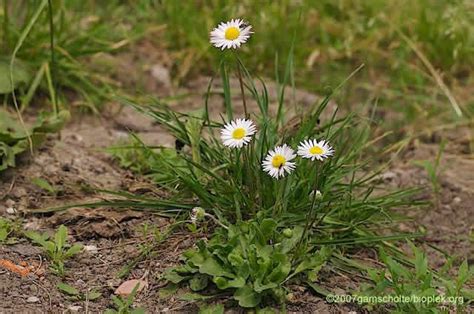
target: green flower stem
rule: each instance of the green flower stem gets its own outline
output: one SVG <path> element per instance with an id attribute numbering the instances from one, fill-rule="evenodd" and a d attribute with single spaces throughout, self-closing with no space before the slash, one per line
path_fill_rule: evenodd
<path id="1" fill-rule="evenodd" d="M 316 206 L 317 197 L 317 193 L 316 193 L 318 186 L 318 175 L 317 177 L 318 166 L 316 165 L 314 182 L 313 189 L 312 188 L 313 197 L 309 213 L 308 213 L 304 229 L 303 230 L 301 237 L 297 245 L 296 246 L 295 252 L 299 251 L 307 235 L 308 231 L 314 223 L 315 219 L 317 216 L 315 212 L 315 208 L 319 207 L 320 201 L 320 199 Z"/>
<path id="2" fill-rule="evenodd" d="M 4 49 L 5 53 L 8 53 L 9 49 L 9 17 L 8 4 L 8 0 L 3 0 L 3 8 L 4 12 L 3 25 L 3 33 Z"/>
<path id="3" fill-rule="evenodd" d="M 288 177 L 284 177 L 281 182 L 277 182 L 277 185 L 279 185 L 278 189 L 277 198 L 274 206 L 273 213 L 273 217 L 278 217 L 283 211 L 283 202 L 287 185 L 288 181 Z"/>
<path id="4" fill-rule="evenodd" d="M 242 98 L 243 105 L 245 118 L 247 119 L 250 117 L 247 110 L 246 100 L 245 96 L 243 80 L 242 81 L 242 76 L 240 64 L 238 64 L 237 67 L 238 71 L 238 75 L 240 87 Z"/>
<path id="5" fill-rule="evenodd" d="M 236 61 L 237 67 L 237 72 L 240 86 L 240 90 L 241 92 L 243 105 L 245 118 L 247 119 L 250 117 L 248 113 L 246 102 L 245 94 L 245 90 L 243 82 L 241 65 L 240 60 L 236 52 L 234 50 L 234 56 Z"/>
<path id="6" fill-rule="evenodd" d="M 237 184 L 241 186 L 242 186 L 242 182 L 243 178 L 242 175 L 243 171 L 242 170 L 241 157 L 241 152 L 240 150 L 236 150 L 235 155 L 236 165 L 235 172 L 237 175 Z M 241 221 L 242 219 L 242 215 L 240 206 L 237 195 L 234 195 L 235 208 L 237 221 Z"/>

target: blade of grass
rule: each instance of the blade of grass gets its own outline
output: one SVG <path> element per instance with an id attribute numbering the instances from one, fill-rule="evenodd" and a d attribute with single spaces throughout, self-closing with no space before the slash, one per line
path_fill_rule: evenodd
<path id="1" fill-rule="evenodd" d="M 224 100 L 225 108 L 228 120 L 231 121 L 233 118 L 233 112 L 231 100 L 231 93 L 230 88 L 229 77 L 225 61 L 223 60 L 220 65 L 220 69 L 222 78 L 224 97 Z"/>
<path id="2" fill-rule="evenodd" d="M 433 77 L 438 86 L 448 99 L 455 112 L 457 116 L 461 118 L 463 115 L 461 108 L 454 96 L 432 64 L 422 51 L 417 46 L 412 40 L 399 30 L 397 30 L 403 40 L 405 40 L 410 47 L 426 67 Z"/>
<path id="3" fill-rule="evenodd" d="M 40 4 L 36 10 L 33 16 L 29 21 L 25 28 L 22 32 L 18 41 L 16 44 L 11 57 L 10 64 L 10 83 L 13 88 L 14 86 L 13 73 L 14 63 L 16 56 L 18 52 L 22 46 L 26 38 L 37 21 L 39 17 L 46 5 L 48 0 L 42 0 Z M 21 124 L 27 136 L 31 153 L 33 153 L 33 143 L 29 131 L 26 126 L 23 119 L 17 100 L 14 87 L 12 91 L 12 96 L 15 108 Z"/>

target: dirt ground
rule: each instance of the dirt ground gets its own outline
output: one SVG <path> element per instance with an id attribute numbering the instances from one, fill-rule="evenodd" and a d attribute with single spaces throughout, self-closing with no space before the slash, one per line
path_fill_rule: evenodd
<path id="1" fill-rule="evenodd" d="M 34 209 L 97 200 L 105 196 L 92 193 L 90 187 L 114 190 L 143 191 L 152 195 L 159 195 L 159 191 L 150 183 L 121 168 L 103 149 L 128 136 L 129 130 L 137 133 L 147 144 L 173 146 L 175 140 L 147 118 L 130 108 L 119 109 L 116 104 L 109 104 L 101 117 L 89 115 L 78 116 L 64 128 L 59 136 L 50 136 L 32 158 L 27 158 L 15 169 L 2 173 L 0 183 L 0 215 L 20 221 L 24 229 L 52 233 L 61 223 L 69 227 L 70 242 L 78 242 L 98 250 L 83 251 L 66 264 L 67 276 L 62 280 L 48 271 L 48 262 L 41 257 L 41 251 L 23 238 L 13 245 L 0 245 L 0 257 L 18 264 L 25 262 L 36 267 L 35 273 L 24 278 L 0 267 L 0 313 L 87 312 L 101 312 L 111 305 L 110 297 L 118 286 L 127 279 L 147 279 L 148 287 L 137 296 L 135 305 L 145 307 L 149 313 L 164 312 L 196 312 L 198 308 L 196 304 L 179 300 L 176 296 L 164 297 L 162 293 L 163 283 L 160 277 L 166 268 L 177 263 L 181 252 L 195 243 L 200 234 L 192 234 L 183 230 L 176 232 L 164 242 L 155 246 L 154 254 L 140 261 L 125 278 L 118 278 L 117 274 L 123 266 L 140 255 L 140 245 L 153 243 L 153 239 L 144 237 L 141 227 L 146 223 L 163 231 L 171 221 L 152 214 L 128 210 L 77 208 L 52 214 L 34 214 Z M 442 160 L 440 204 L 412 214 L 415 222 L 401 225 L 403 231 L 415 231 L 423 225 L 427 231 L 426 242 L 440 248 L 450 255 L 457 255 L 468 258 L 470 264 L 474 263 L 473 229 L 474 219 L 472 212 L 474 205 L 474 158 L 469 148 L 470 138 L 469 129 L 458 128 L 442 134 L 449 142 Z M 440 137 L 433 135 L 414 142 L 381 178 L 382 184 L 400 187 L 420 185 L 428 188 L 419 198 L 430 199 L 429 184 L 426 172 L 414 164 L 414 160 L 432 159 L 438 150 Z M 196 79 L 184 89 L 174 90 L 165 70 L 167 62 L 150 66 L 146 69 L 150 82 L 146 88 L 162 96 L 189 92 L 194 96 L 174 101 L 171 105 L 188 110 L 200 109 L 203 102 L 202 94 L 207 87 L 207 78 Z M 329 304 L 309 291 L 294 286 L 295 297 L 288 305 L 287 311 L 297 313 L 326 312 L 331 313 L 366 312 L 355 306 Z M 78 301 L 64 295 L 55 287 L 61 280 L 83 291 L 95 289 L 102 293 L 102 297 L 94 301 Z M 328 273 L 322 276 L 322 286 L 336 293 L 356 288 L 355 282 L 341 274 Z M 45 178 L 58 190 L 56 196 L 52 196 L 32 183 L 31 178 Z M 293 97 L 297 103 L 311 104 L 319 97 L 299 90 Z M 222 108 L 222 96 L 216 93 L 211 100 L 211 109 L 215 115 Z M 437 268 L 445 259 L 430 248 L 430 263 Z M 15 213 L 6 213 L 10 207 L 15 209 Z M 270 88 L 275 98 L 276 87 Z"/>

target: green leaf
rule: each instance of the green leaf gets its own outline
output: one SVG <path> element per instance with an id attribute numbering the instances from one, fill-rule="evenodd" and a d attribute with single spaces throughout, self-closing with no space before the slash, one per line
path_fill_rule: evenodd
<path id="1" fill-rule="evenodd" d="M 8 145 L 2 142 L 0 142 L 0 171 L 4 170 L 10 167 L 15 167 L 16 163 L 15 162 L 15 154 L 12 148 Z"/>
<path id="2" fill-rule="evenodd" d="M 178 291 L 178 285 L 176 284 L 170 283 L 172 284 L 169 284 L 163 288 L 161 288 L 158 292 L 159 299 L 160 298 L 167 298 L 174 294 Z"/>
<path id="3" fill-rule="evenodd" d="M 117 308 L 121 308 L 127 305 L 126 304 L 121 298 L 120 298 L 114 295 L 111 298 L 113 302 Z"/>
<path id="4" fill-rule="evenodd" d="M 69 114 L 67 111 L 61 111 L 58 115 L 44 114 L 40 114 L 33 128 L 29 130 L 25 130 L 25 127 L 18 122 L 10 113 L 0 108 L 0 171 L 1 171 L 9 167 L 15 167 L 15 156 L 27 150 L 29 146 L 29 141 L 26 137 L 29 135 L 34 148 L 35 147 L 45 140 L 46 133 L 51 132 L 57 132 L 64 124 L 68 120 Z"/>
<path id="5" fill-rule="evenodd" d="M 278 265 L 277 264 L 268 276 L 267 276 L 266 280 L 270 282 L 280 283 L 286 279 L 291 270 L 291 263 L 287 258 L 285 255 L 281 255 L 281 259 Z M 276 255 L 274 259 L 279 259 Z"/>
<path id="6" fill-rule="evenodd" d="M 191 290 L 196 291 L 200 291 L 206 288 L 208 284 L 208 276 L 206 275 L 200 274 L 196 274 L 189 282 Z"/>
<path id="7" fill-rule="evenodd" d="M 236 290 L 234 294 L 234 299 L 238 301 L 241 307 L 252 308 L 256 306 L 260 303 L 261 299 L 261 296 L 253 290 L 250 286 L 246 285 L 245 286 Z"/>
<path id="8" fill-rule="evenodd" d="M 460 288 L 466 283 L 469 278 L 469 268 L 467 260 L 464 260 L 462 264 L 460 265 L 458 273 L 457 280 L 456 280 L 458 288 Z"/>
<path id="9" fill-rule="evenodd" d="M 7 229 L 5 228 L 0 228 L 0 243 L 5 241 L 9 233 Z"/>
<path id="10" fill-rule="evenodd" d="M 52 113 L 41 113 L 36 122 L 33 128 L 33 132 L 44 133 L 54 133 L 59 131 L 63 128 L 64 124 L 70 120 L 71 116 L 68 110 L 61 110 L 58 114 Z"/>
<path id="11" fill-rule="evenodd" d="M 283 253 L 287 253 L 291 251 L 297 244 L 300 240 L 302 236 L 304 228 L 300 226 L 296 226 L 293 230 L 293 234 L 291 238 L 286 238 L 282 241 L 281 242 L 281 252 Z"/>
<path id="12" fill-rule="evenodd" d="M 16 118 L 12 116 L 9 112 L 5 110 L 0 108 L 0 142 L 3 142 L 7 144 L 12 145 L 19 140 L 26 138 L 26 134 L 24 129 L 19 122 L 17 122 Z"/>
<path id="13" fill-rule="evenodd" d="M 387 265 L 392 276 L 392 278 L 394 282 L 398 281 L 401 277 L 405 278 L 409 278 L 410 276 L 410 272 L 403 266 L 390 257 L 387 257 L 386 265 Z"/>
<path id="14" fill-rule="evenodd" d="M 66 242 L 67 234 L 67 228 L 63 225 L 61 225 L 58 229 L 55 235 L 54 240 L 56 246 L 58 251 L 62 251 L 62 249 L 64 246 Z"/>
<path id="15" fill-rule="evenodd" d="M 189 278 L 189 276 L 183 276 L 179 274 L 173 269 L 172 270 L 168 270 L 165 274 L 165 279 L 175 284 L 177 284 Z"/>
<path id="16" fill-rule="evenodd" d="M 31 74 L 23 61 L 16 59 L 14 63 L 13 72 L 13 87 L 11 83 L 10 70 L 10 62 L 8 58 L 2 57 L 0 59 L 0 94 L 7 94 L 12 92 L 16 88 L 22 84 L 26 85 L 31 79 Z"/>
<path id="17" fill-rule="evenodd" d="M 40 245 L 44 247 L 45 248 L 47 248 L 47 244 L 46 238 L 47 240 L 47 235 L 42 235 L 36 232 L 32 231 L 28 231 L 24 233 L 24 234 L 35 243 Z"/>
<path id="18" fill-rule="evenodd" d="M 306 284 L 315 291 L 315 292 L 320 294 L 321 295 L 326 296 L 332 293 L 330 291 L 315 283 L 308 281 L 307 280 Z"/>
<path id="19" fill-rule="evenodd" d="M 31 182 L 36 185 L 40 188 L 48 192 L 53 195 L 56 194 L 56 190 L 54 188 L 47 180 L 40 178 L 35 178 L 31 179 Z"/>
<path id="20" fill-rule="evenodd" d="M 215 277 L 214 276 L 213 281 L 217 286 L 219 289 L 224 290 L 230 288 L 240 288 L 244 286 L 245 286 L 246 281 L 245 279 L 241 277 L 231 280 L 221 277 Z"/>
<path id="21" fill-rule="evenodd" d="M 56 248 L 55 244 L 51 241 L 45 241 L 44 243 L 44 247 L 50 256 L 53 256 L 56 250 Z"/>
<path id="22" fill-rule="evenodd" d="M 196 293 L 185 293 L 179 297 L 180 300 L 187 301 L 201 301 L 213 298 L 213 296 L 206 296 Z"/>
<path id="23" fill-rule="evenodd" d="M 65 283 L 60 282 L 60 283 L 57 284 L 58 289 L 67 294 L 72 296 L 76 296 L 80 294 L 80 292 L 74 287 Z"/>
<path id="24" fill-rule="evenodd" d="M 274 219 L 268 218 L 262 221 L 259 227 L 260 227 L 260 231 L 264 237 L 265 240 L 264 241 L 266 242 L 273 237 L 274 232 L 276 231 L 277 223 Z"/>
<path id="25" fill-rule="evenodd" d="M 309 269 L 315 270 L 319 271 L 331 255 L 332 251 L 328 246 L 325 246 L 311 256 L 306 257 L 296 268 L 294 272 L 296 274 Z"/>
<path id="26" fill-rule="evenodd" d="M 263 292 L 266 290 L 276 288 L 280 285 L 276 282 L 272 282 L 274 281 L 265 284 L 261 284 L 260 280 L 256 280 L 254 284 L 254 290 L 259 293 Z"/>
<path id="27" fill-rule="evenodd" d="M 426 257 L 423 253 L 423 252 L 410 242 L 410 244 L 415 255 L 415 260 L 414 262 L 416 274 L 418 278 L 423 278 L 426 274 L 428 271 L 428 262 Z"/>
<path id="28" fill-rule="evenodd" d="M 213 276 L 222 276 L 230 278 L 235 278 L 235 275 L 225 270 L 221 264 L 214 259 L 216 258 L 211 257 L 207 257 L 201 265 L 197 265 L 199 266 L 199 271 L 202 273 L 207 274 Z"/>
<path id="29" fill-rule="evenodd" d="M 201 314 L 224 314 L 224 305 L 222 304 L 213 304 L 211 305 L 207 305 L 205 306 L 200 308 L 198 313 Z"/>
<path id="30" fill-rule="evenodd" d="M 66 251 L 65 256 L 67 258 L 68 258 L 80 252 L 83 248 L 84 247 L 80 244 L 75 244 L 72 246 Z"/>
<path id="31" fill-rule="evenodd" d="M 93 291 L 88 292 L 86 295 L 87 299 L 91 301 L 95 300 L 101 297 L 102 296 L 100 292 L 92 290 Z"/>

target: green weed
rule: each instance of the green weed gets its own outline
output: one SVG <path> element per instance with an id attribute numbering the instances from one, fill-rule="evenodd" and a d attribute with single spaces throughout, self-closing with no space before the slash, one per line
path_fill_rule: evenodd
<path id="1" fill-rule="evenodd" d="M 441 159 L 446 144 L 443 140 L 440 145 L 436 156 L 434 161 L 428 160 L 424 160 L 414 161 L 415 164 L 424 168 L 428 175 L 429 180 L 431 184 L 433 193 L 435 197 L 437 203 L 438 203 L 440 190 L 441 188 L 439 180 L 440 171 L 441 171 L 440 167 L 440 163 Z"/>
<path id="2" fill-rule="evenodd" d="M 425 301 L 398 302 L 394 303 L 395 313 L 447 313 L 449 309 L 458 312 L 463 312 L 474 299 L 474 290 L 467 289 L 467 283 L 474 280 L 474 269 L 465 261 L 461 264 L 455 277 L 450 277 L 449 270 L 450 263 L 448 263 L 441 269 L 445 272 L 439 274 L 429 267 L 426 255 L 417 247 L 411 244 L 412 250 L 414 254 L 414 258 L 411 262 L 414 267 L 399 262 L 394 258 L 388 255 L 381 249 L 380 256 L 386 268 L 382 270 L 378 269 L 368 269 L 369 278 L 374 282 L 373 286 L 365 287 L 361 295 L 368 296 L 403 296 L 410 297 L 425 298 Z"/>
<path id="3" fill-rule="evenodd" d="M 23 153 L 31 149 L 35 148 L 42 143 L 48 133 L 54 133 L 59 131 L 70 116 L 68 111 L 61 111 L 56 115 L 52 115 L 43 113 L 38 116 L 36 122 L 28 129 L 26 129 L 11 116 L 7 111 L 0 109 L 0 172 L 8 168 L 15 167 L 18 156 Z"/>
<path id="4" fill-rule="evenodd" d="M 101 297 L 101 293 L 94 290 L 88 291 L 84 293 L 80 292 L 79 290 L 72 286 L 62 282 L 57 284 L 57 288 L 63 293 L 67 295 L 71 300 L 78 301 L 93 301 Z"/>
<path id="5" fill-rule="evenodd" d="M 29 238 L 35 243 L 41 246 L 44 252 L 51 262 L 51 270 L 60 276 L 64 276 L 65 272 L 64 265 L 65 261 L 78 253 L 82 250 L 82 245 L 76 244 L 71 245 L 67 243 L 67 228 L 63 225 L 61 225 L 55 234 L 53 239 L 48 240 L 49 236 L 46 234 L 40 234 L 36 232 L 29 231 L 24 234 Z"/>
<path id="6" fill-rule="evenodd" d="M 37 186 L 43 190 L 44 190 L 50 194 L 52 195 L 56 195 L 57 193 L 57 189 L 50 184 L 47 180 L 37 177 L 39 178 L 33 178 L 31 179 L 31 183 L 35 184 Z"/>
<path id="7" fill-rule="evenodd" d="M 136 285 L 131 294 L 126 297 L 116 296 L 113 295 L 112 298 L 114 309 L 108 309 L 103 313 L 108 314 L 141 314 L 146 312 L 143 308 L 133 308 L 133 305 L 134 299 L 136 295 L 139 284 Z"/>
<path id="8" fill-rule="evenodd" d="M 283 285 L 287 280 L 300 273 L 304 273 L 315 281 L 318 272 L 332 254 L 328 246 L 295 263 L 297 259 L 293 253 L 302 237 L 303 227 L 296 227 L 295 230 L 286 229 L 282 232 L 275 220 L 266 218 L 232 225 L 227 229 L 221 229 L 215 233 L 212 239 L 208 242 L 201 241 L 197 243 L 198 248 L 190 250 L 184 253 L 185 262 L 183 266 L 170 270 L 165 278 L 175 284 L 188 280 L 190 289 L 197 292 L 206 289 L 212 282 L 219 290 L 229 290 L 233 293 L 233 297 L 241 307 L 252 308 L 260 304 L 262 299 L 270 297 L 284 304 L 286 295 Z"/>
<path id="9" fill-rule="evenodd" d="M 16 237 L 21 235 L 21 229 L 20 225 L 16 222 L 5 218 L 0 217 L 0 244 L 12 244 L 16 242 Z"/>

